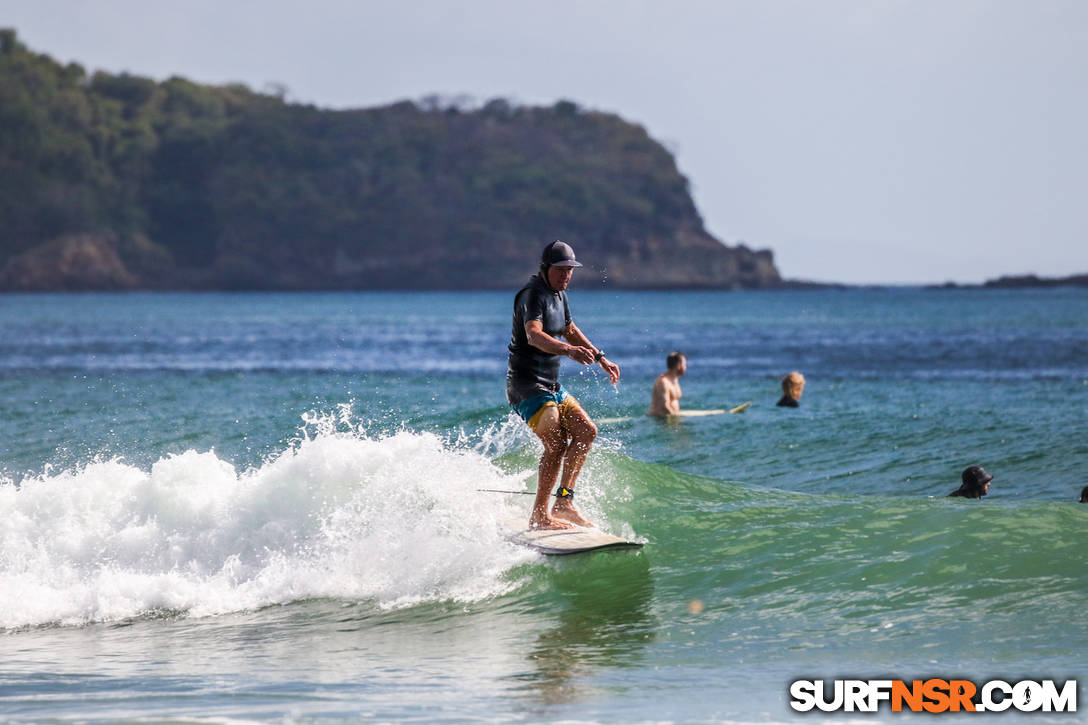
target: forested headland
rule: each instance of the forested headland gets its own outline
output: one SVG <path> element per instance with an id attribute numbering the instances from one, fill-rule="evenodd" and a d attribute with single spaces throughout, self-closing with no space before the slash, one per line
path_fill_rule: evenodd
<path id="1" fill-rule="evenodd" d="M 286 102 L 281 94 L 257 93 L 243 85 L 205 86 L 177 77 L 161 82 L 131 74 L 89 73 L 75 62 L 66 65 L 25 48 L 14 30 L 0 28 L 0 290 L 155 289 L 510 289 L 534 270 L 540 248 L 555 237 L 571 242 L 588 268 L 575 279 L 578 286 L 606 285 L 621 288 L 766 288 L 782 284 L 770 251 L 726 246 L 707 233 L 673 156 L 639 125 L 565 101 L 546 107 L 524 107 L 499 99 L 472 108 L 431 100 L 357 110 L 330 110 Z"/>

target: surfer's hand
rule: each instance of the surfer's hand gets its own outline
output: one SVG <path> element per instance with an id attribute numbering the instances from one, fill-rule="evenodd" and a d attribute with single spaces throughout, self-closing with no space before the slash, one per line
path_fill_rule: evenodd
<path id="1" fill-rule="evenodd" d="M 589 347 L 579 346 L 570 346 L 567 352 L 567 356 L 573 360 L 582 364 L 590 364 L 594 362 L 594 357 L 595 353 L 593 349 Z"/>
<path id="2" fill-rule="evenodd" d="M 606 358 L 602 358 L 600 362 L 601 367 L 608 373 L 611 382 L 614 386 L 619 381 L 620 377 L 620 367 Z"/>

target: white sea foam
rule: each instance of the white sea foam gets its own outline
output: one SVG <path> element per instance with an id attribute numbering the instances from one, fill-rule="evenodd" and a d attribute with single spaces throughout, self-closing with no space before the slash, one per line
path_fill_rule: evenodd
<path id="1" fill-rule="evenodd" d="M 476 494 L 478 488 L 522 489 L 521 477 L 504 474 L 478 451 L 449 445 L 434 435 L 405 432 L 372 439 L 341 416 L 310 416 L 302 436 L 279 455 L 252 470 L 240 471 L 211 452 L 190 452 L 159 460 L 147 471 L 120 460 L 96 460 L 76 470 L 52 472 L 0 486 L 0 628 L 119 620 L 161 610 L 204 616 L 317 597 L 372 601 L 382 608 L 445 600 L 473 601 L 503 593 L 514 585 L 503 573 L 534 555 L 504 542 L 502 523 L 527 516 L 527 498 Z"/>
<path id="2" fill-rule="evenodd" d="M 453 443 L 459 447 L 469 447 L 490 459 L 516 452 L 527 447 L 542 451 L 539 440 L 516 414 L 511 412 L 505 418 L 470 432 L 462 430 Z"/>

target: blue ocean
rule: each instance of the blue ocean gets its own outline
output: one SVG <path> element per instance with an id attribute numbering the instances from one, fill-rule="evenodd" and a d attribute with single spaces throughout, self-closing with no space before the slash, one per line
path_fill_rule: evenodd
<path id="1" fill-rule="evenodd" d="M 622 368 L 615 387 L 599 368 L 563 361 L 563 384 L 599 423 L 599 435 L 578 486 L 578 505 L 605 530 L 646 541 L 643 548 L 548 558 L 504 539 L 508 522 L 526 520 L 541 446 L 505 403 L 504 382 L 513 293 L 127 294 L 5 295 L 0 306 L 0 722 L 612 722 L 772 722 L 823 719 L 793 712 L 788 689 L 793 680 L 840 678 L 1078 679 L 1080 713 L 1004 714 L 1002 722 L 1082 722 L 1088 705 L 1088 505 L 1077 501 L 1088 480 L 1088 290 L 864 289 L 757 292 L 620 292 L 579 290 L 576 279 L 569 296 L 577 325 Z M 742 413 L 664 420 L 646 418 L 651 386 L 672 349 L 688 355 L 682 408 L 725 409 L 752 402 Z M 947 497 L 968 465 L 983 465 L 995 478 L 981 501 Z M 780 378 L 795 369 L 808 379 L 799 409 L 777 408 Z M 877 722 L 918 721 L 886 709 L 874 715 L 829 717 Z M 981 722 L 968 714 L 939 720 Z"/>

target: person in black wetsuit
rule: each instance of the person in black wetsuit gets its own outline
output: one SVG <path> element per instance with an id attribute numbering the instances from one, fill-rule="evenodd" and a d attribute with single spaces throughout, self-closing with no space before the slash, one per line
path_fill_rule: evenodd
<path id="1" fill-rule="evenodd" d="M 783 393 L 782 398 L 775 404 L 780 407 L 791 407 L 795 408 L 799 407 L 799 400 L 802 394 L 805 383 L 805 378 L 800 372 L 792 371 L 783 378 L 781 382 Z"/>
<path id="2" fill-rule="evenodd" d="M 1086 486 L 1082 489 L 1079 501 L 1081 503 L 1088 503 L 1088 486 Z"/>
<path id="3" fill-rule="evenodd" d="M 545 445 L 538 472 L 538 488 L 529 523 L 531 529 L 567 529 L 572 524 L 590 526 L 573 505 L 572 497 L 576 481 L 597 433 L 597 427 L 577 401 L 564 390 L 558 380 L 561 357 L 567 357 L 583 365 L 598 363 L 614 385 L 620 378 L 620 368 L 605 357 L 605 353 L 593 345 L 574 323 L 567 301 L 566 291 L 575 267 L 581 267 L 570 245 L 557 240 L 547 245 L 542 254 L 540 269 L 515 296 L 506 386 L 508 402 Z M 549 512 L 548 502 L 562 470 L 562 477 L 554 505 Z"/>
<path id="4" fill-rule="evenodd" d="M 988 494 L 993 476 L 979 466 L 969 466 L 961 473 L 961 486 L 947 496 L 952 497 L 960 497 L 978 499 Z"/>

